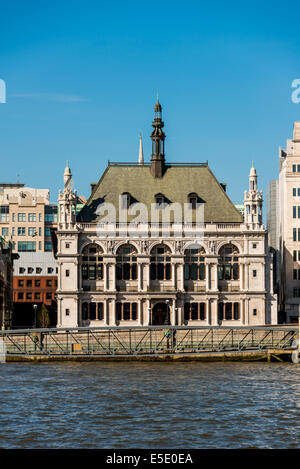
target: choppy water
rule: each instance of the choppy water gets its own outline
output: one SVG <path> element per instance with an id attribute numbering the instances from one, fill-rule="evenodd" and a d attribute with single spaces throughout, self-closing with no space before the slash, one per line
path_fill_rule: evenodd
<path id="1" fill-rule="evenodd" d="M 286 363 L 170 363 L 98 362 L 93 363 L 19 364 L 0 364 L 0 448 L 7 448 L 191 448 L 300 448 L 300 366 Z"/>

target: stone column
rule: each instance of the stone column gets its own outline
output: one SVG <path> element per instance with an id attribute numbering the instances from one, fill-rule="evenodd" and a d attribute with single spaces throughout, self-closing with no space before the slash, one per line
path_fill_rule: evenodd
<path id="1" fill-rule="evenodd" d="M 214 326 L 218 326 L 218 302 L 216 298 L 212 298 L 210 301 L 211 315 L 211 325 Z"/>
<path id="2" fill-rule="evenodd" d="M 142 309 L 142 301 L 140 298 L 138 301 L 138 324 L 140 327 L 143 323 L 143 319 L 142 314 L 143 314 Z"/>
<path id="3" fill-rule="evenodd" d="M 143 290 L 143 264 L 139 263 L 138 264 L 138 290 L 141 291 Z"/>
<path id="4" fill-rule="evenodd" d="M 249 263 L 245 263 L 244 280 L 244 287 L 246 291 L 249 291 Z"/>
<path id="5" fill-rule="evenodd" d="M 144 285 L 145 290 L 148 291 L 150 286 L 150 263 L 146 263 L 148 264 L 145 264 L 145 275 L 146 285 Z"/>
<path id="6" fill-rule="evenodd" d="M 180 326 L 184 325 L 184 301 L 185 300 L 181 299 L 177 301 L 177 317 L 178 325 Z"/>
<path id="7" fill-rule="evenodd" d="M 109 289 L 109 265 L 108 263 L 104 263 L 103 270 L 104 268 L 104 291 L 108 291 Z"/>
<path id="8" fill-rule="evenodd" d="M 172 274 L 171 273 L 172 280 L 172 286 L 175 291 L 176 287 L 176 264 L 174 263 L 171 264 L 171 268 Z"/>
<path id="9" fill-rule="evenodd" d="M 179 264 L 178 265 L 178 270 L 177 283 L 177 287 L 180 291 L 184 291 L 184 265 L 185 264 L 181 263 Z"/>
<path id="10" fill-rule="evenodd" d="M 151 314 L 149 310 L 150 308 L 150 301 L 148 298 L 145 303 L 146 309 L 147 309 L 146 312 L 145 316 L 144 325 L 146 326 L 150 325 L 151 321 Z"/>
<path id="11" fill-rule="evenodd" d="M 240 273 L 240 289 L 241 291 L 244 290 L 244 264 L 242 261 L 239 265 Z"/>
<path id="12" fill-rule="evenodd" d="M 172 326 L 175 326 L 176 324 L 175 318 L 176 318 L 175 310 L 176 304 L 176 300 L 172 298 L 171 303 L 169 306 L 170 310 L 170 322 Z"/>
<path id="13" fill-rule="evenodd" d="M 115 293 L 116 289 L 116 265 L 115 261 L 112 265 L 112 289 Z"/>
<path id="14" fill-rule="evenodd" d="M 109 325 L 109 303 L 107 299 L 105 299 L 104 302 L 104 323 L 105 325 Z"/>
<path id="15" fill-rule="evenodd" d="M 112 299 L 110 303 L 110 312 L 111 324 L 112 326 L 116 326 L 116 300 L 114 299 Z"/>

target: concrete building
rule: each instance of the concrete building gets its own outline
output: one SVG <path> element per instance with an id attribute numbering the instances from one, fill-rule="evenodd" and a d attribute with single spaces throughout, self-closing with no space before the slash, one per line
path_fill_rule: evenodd
<path id="1" fill-rule="evenodd" d="M 56 226 L 57 218 L 57 206 L 49 203 L 49 189 L 37 189 L 28 187 L 24 187 L 24 184 L 6 184 L 0 183 L 0 223 L 1 235 L 12 242 L 13 252 L 37 252 L 52 251 L 51 235 L 50 228 Z"/>
<path id="2" fill-rule="evenodd" d="M 33 266 L 26 264 L 35 257 L 36 262 L 45 263 L 44 259 L 51 264 L 55 263 L 52 246 L 51 230 L 57 226 L 57 205 L 50 204 L 49 190 L 26 187 L 20 183 L 13 184 L 1 183 L 0 188 L 0 233 L 4 239 L 11 243 L 13 252 L 19 254 L 19 259 L 14 270 L 13 294 L 14 310 L 12 325 L 32 326 L 32 316 L 33 304 L 39 300 L 34 296 L 42 294 L 38 289 L 33 291 L 29 289 L 23 290 L 28 283 L 32 283 L 31 276 L 28 271 Z M 43 277 L 39 277 L 36 281 L 46 285 L 49 280 L 47 274 Z M 49 300 L 43 303 L 56 312 L 56 306 L 53 302 L 53 297 L 49 304 Z M 50 290 L 42 296 L 44 301 L 50 294 Z M 55 271 L 53 282 L 53 286 L 57 281 L 57 275 Z M 21 279 L 19 269 L 24 269 Z"/>
<path id="3" fill-rule="evenodd" d="M 13 308 L 13 284 L 12 280 L 13 268 L 13 263 L 14 259 L 16 259 L 18 255 L 12 253 L 12 246 L 10 242 L 5 240 L 4 238 L 0 237 L 0 325 L 1 329 L 6 329 L 11 327 L 12 316 Z"/>
<path id="4" fill-rule="evenodd" d="M 86 204 L 76 217 L 77 194 L 72 189 L 72 175 L 68 166 L 64 174 L 64 189 L 59 194 L 59 219 L 57 229 L 58 288 L 58 327 L 94 326 L 159 325 L 257 325 L 277 323 L 277 299 L 273 291 L 272 267 L 273 261 L 268 245 L 267 232 L 262 221 L 262 192 L 258 190 L 256 168 L 250 168 L 249 188 L 244 195 L 244 215 L 233 205 L 226 192 L 226 185 L 219 183 L 206 163 L 192 164 L 172 164 L 165 161 L 165 138 L 161 104 L 156 102 L 153 122 L 151 163 L 145 163 L 141 146 L 137 164 L 109 163 L 99 181 L 91 185 L 92 192 Z"/>
<path id="5" fill-rule="evenodd" d="M 34 305 L 40 308 L 43 303 L 47 307 L 51 326 L 56 326 L 56 299 L 57 277 L 58 270 L 57 263 L 52 252 L 25 252 L 14 262 L 13 293 L 14 308 L 13 321 L 13 327 L 24 328 L 32 325 L 34 321 Z"/>
<path id="6" fill-rule="evenodd" d="M 279 205 L 279 185 L 278 180 L 274 180 L 269 183 L 268 189 L 267 200 L 267 222 L 268 238 L 269 246 L 273 253 L 273 262 L 274 260 L 273 269 L 273 286 L 274 290 L 277 294 L 279 293 L 280 279 L 280 228 Z M 280 318 L 280 322 L 281 320 L 284 318 Z"/>
<path id="7" fill-rule="evenodd" d="M 300 302 L 300 121 L 294 122 L 293 138 L 287 140 L 286 149 L 279 148 L 279 179 L 277 184 L 273 183 L 273 193 L 275 189 L 278 191 L 278 201 L 271 201 L 270 214 L 270 244 L 275 245 L 275 249 L 279 248 L 280 254 L 280 276 L 279 283 L 280 287 L 279 296 L 279 309 L 283 317 L 283 321 L 290 322 L 294 322 L 298 320 L 298 314 Z"/>

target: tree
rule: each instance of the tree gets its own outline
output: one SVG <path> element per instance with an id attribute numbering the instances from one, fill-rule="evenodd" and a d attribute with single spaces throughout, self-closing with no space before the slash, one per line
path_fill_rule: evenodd
<path id="1" fill-rule="evenodd" d="M 42 304 L 38 312 L 37 323 L 37 327 L 44 328 L 48 328 L 50 323 L 50 319 L 48 310 L 45 304 Z"/>

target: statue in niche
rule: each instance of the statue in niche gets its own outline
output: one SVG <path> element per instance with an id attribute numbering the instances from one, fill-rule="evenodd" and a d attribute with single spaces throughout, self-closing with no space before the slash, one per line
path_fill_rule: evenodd
<path id="1" fill-rule="evenodd" d="M 210 241 L 209 244 L 209 250 L 211 254 L 215 254 L 216 250 L 216 246 L 215 241 Z"/>

